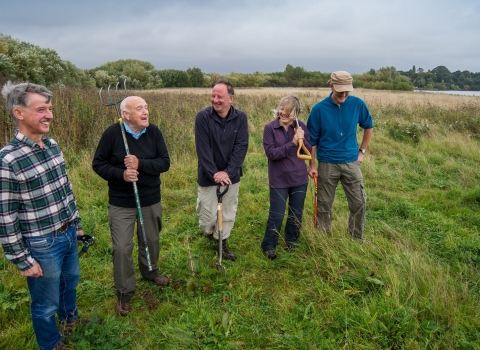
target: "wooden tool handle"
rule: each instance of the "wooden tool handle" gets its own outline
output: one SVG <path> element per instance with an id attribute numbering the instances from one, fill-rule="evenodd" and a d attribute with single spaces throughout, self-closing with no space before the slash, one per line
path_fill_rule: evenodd
<path id="1" fill-rule="evenodd" d="M 311 154 L 305 146 L 303 142 L 303 139 L 299 139 L 298 142 L 297 157 L 302 160 L 310 160 L 312 159 Z M 305 152 L 303 153 L 305 154 L 301 154 L 301 151 Z"/>

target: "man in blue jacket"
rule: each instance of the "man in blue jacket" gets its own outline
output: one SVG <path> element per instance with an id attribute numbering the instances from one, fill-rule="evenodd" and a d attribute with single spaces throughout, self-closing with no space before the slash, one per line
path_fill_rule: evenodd
<path id="1" fill-rule="evenodd" d="M 213 87 L 211 98 L 212 106 L 205 108 L 197 114 L 195 124 L 195 140 L 198 159 L 198 194 L 196 210 L 199 218 L 199 226 L 209 239 L 217 238 L 217 244 L 222 244 L 222 258 L 235 261 L 237 257 L 228 249 L 227 240 L 234 225 L 238 201 L 238 194 L 240 183 L 240 178 L 243 174 L 241 168 L 247 152 L 248 144 L 248 125 L 247 116 L 244 112 L 233 107 L 234 93 L 233 86 L 227 81 L 220 81 Z M 216 190 L 218 185 L 224 186 L 229 185 L 229 189 L 222 198 L 223 206 L 223 224 L 222 241 L 218 243 L 217 214 L 217 201 Z"/>
<path id="2" fill-rule="evenodd" d="M 331 74 L 330 84 L 331 92 L 329 96 L 315 105 L 312 109 L 308 119 L 307 126 L 310 133 L 312 148 L 312 158 L 309 171 L 310 176 L 318 175 L 317 222 L 321 229 L 327 233 L 331 234 L 331 215 L 337 183 L 341 181 L 347 198 L 349 210 L 348 231 L 354 239 L 363 242 L 363 234 L 365 225 L 366 203 L 366 195 L 364 189 L 363 177 L 360 168 L 373 133 L 373 122 L 372 117 L 365 102 L 357 97 L 348 95 L 353 89 L 353 78 L 347 71 L 336 71 Z M 363 136 L 360 147 L 357 141 L 357 124 L 363 129 Z M 315 166 L 315 154 L 318 162 L 318 170 Z"/>

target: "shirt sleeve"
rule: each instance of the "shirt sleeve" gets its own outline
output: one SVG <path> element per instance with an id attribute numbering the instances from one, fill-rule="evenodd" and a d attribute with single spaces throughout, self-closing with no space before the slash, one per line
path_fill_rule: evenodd
<path id="1" fill-rule="evenodd" d="M 309 141 L 311 146 L 317 146 L 320 136 L 320 124 L 318 121 L 319 118 L 317 108 L 314 107 L 311 111 L 307 121 L 307 127 L 309 134 L 310 141 L 309 139 Z"/>
<path id="2" fill-rule="evenodd" d="M 360 117 L 359 124 L 361 128 L 366 129 L 370 129 L 374 127 L 373 119 L 371 114 L 365 102 L 363 101 L 362 100 L 362 105 L 360 113 Z"/>
<path id="3" fill-rule="evenodd" d="M 198 160 L 202 168 L 206 173 L 209 178 L 213 181 L 213 175 L 219 171 L 215 163 L 213 155 L 214 154 L 213 150 L 210 145 L 209 138 L 210 132 L 208 126 L 207 117 L 202 111 L 197 114 L 195 122 L 195 141 L 196 149 Z"/>
<path id="4" fill-rule="evenodd" d="M 19 223 L 18 212 L 20 207 L 19 196 L 19 185 L 14 173 L 6 162 L 2 159 L 0 167 L 0 182 L 1 186 L 0 203 L 0 241 L 6 258 L 17 266 L 21 270 L 27 270 L 35 264 L 35 259 L 31 256 L 28 248 L 24 243 Z"/>
<path id="5" fill-rule="evenodd" d="M 241 122 L 236 136 L 234 145 L 230 160 L 226 169 L 225 170 L 231 179 L 239 172 L 239 171 L 245 159 L 247 153 L 249 136 L 248 129 L 248 120 L 246 114 L 242 113 L 241 118 Z"/>
<path id="6" fill-rule="evenodd" d="M 264 126 L 263 143 L 265 153 L 268 159 L 273 160 L 277 160 L 282 159 L 295 154 L 296 150 L 296 145 L 292 141 L 286 142 L 278 147 L 275 146 L 275 131 L 271 123 L 269 123 Z"/>
<path id="7" fill-rule="evenodd" d="M 115 135 L 113 127 L 109 127 L 103 134 L 100 140 L 95 153 L 92 163 L 92 167 L 95 172 L 106 181 L 123 181 L 124 169 L 119 168 L 113 165 L 111 161 L 112 156 L 115 145 Z M 118 123 L 113 126 L 119 128 Z"/>

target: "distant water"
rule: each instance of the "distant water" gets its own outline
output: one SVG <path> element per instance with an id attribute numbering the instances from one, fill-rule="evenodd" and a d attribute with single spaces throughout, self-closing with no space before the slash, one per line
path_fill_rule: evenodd
<path id="1" fill-rule="evenodd" d="M 459 95 L 468 96 L 480 96 L 480 91 L 460 91 L 448 90 L 444 91 L 432 90 L 414 90 L 414 92 L 432 93 L 443 94 Z"/>

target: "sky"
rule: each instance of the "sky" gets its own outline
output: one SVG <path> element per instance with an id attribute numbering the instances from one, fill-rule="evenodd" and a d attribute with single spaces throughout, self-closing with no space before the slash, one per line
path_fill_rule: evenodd
<path id="1" fill-rule="evenodd" d="M 142 1 L 104 0 L 61 1 L 57 0 L 0 0 L 0 33 L 37 46 L 55 50 L 61 58 L 83 69 L 93 69 L 105 63 L 122 59 L 136 59 L 149 62 L 158 70 L 199 68 L 206 73 L 264 73 L 284 71 L 287 64 L 303 67 L 307 71 L 331 72 L 337 70 L 346 70 L 353 74 L 360 74 L 370 70 L 393 66 L 398 70 L 410 70 L 413 66 L 427 70 L 443 65 L 451 71 L 480 72 L 480 0 L 472 0 L 242 0 L 232 1 L 210 0 L 146 0 Z"/>

